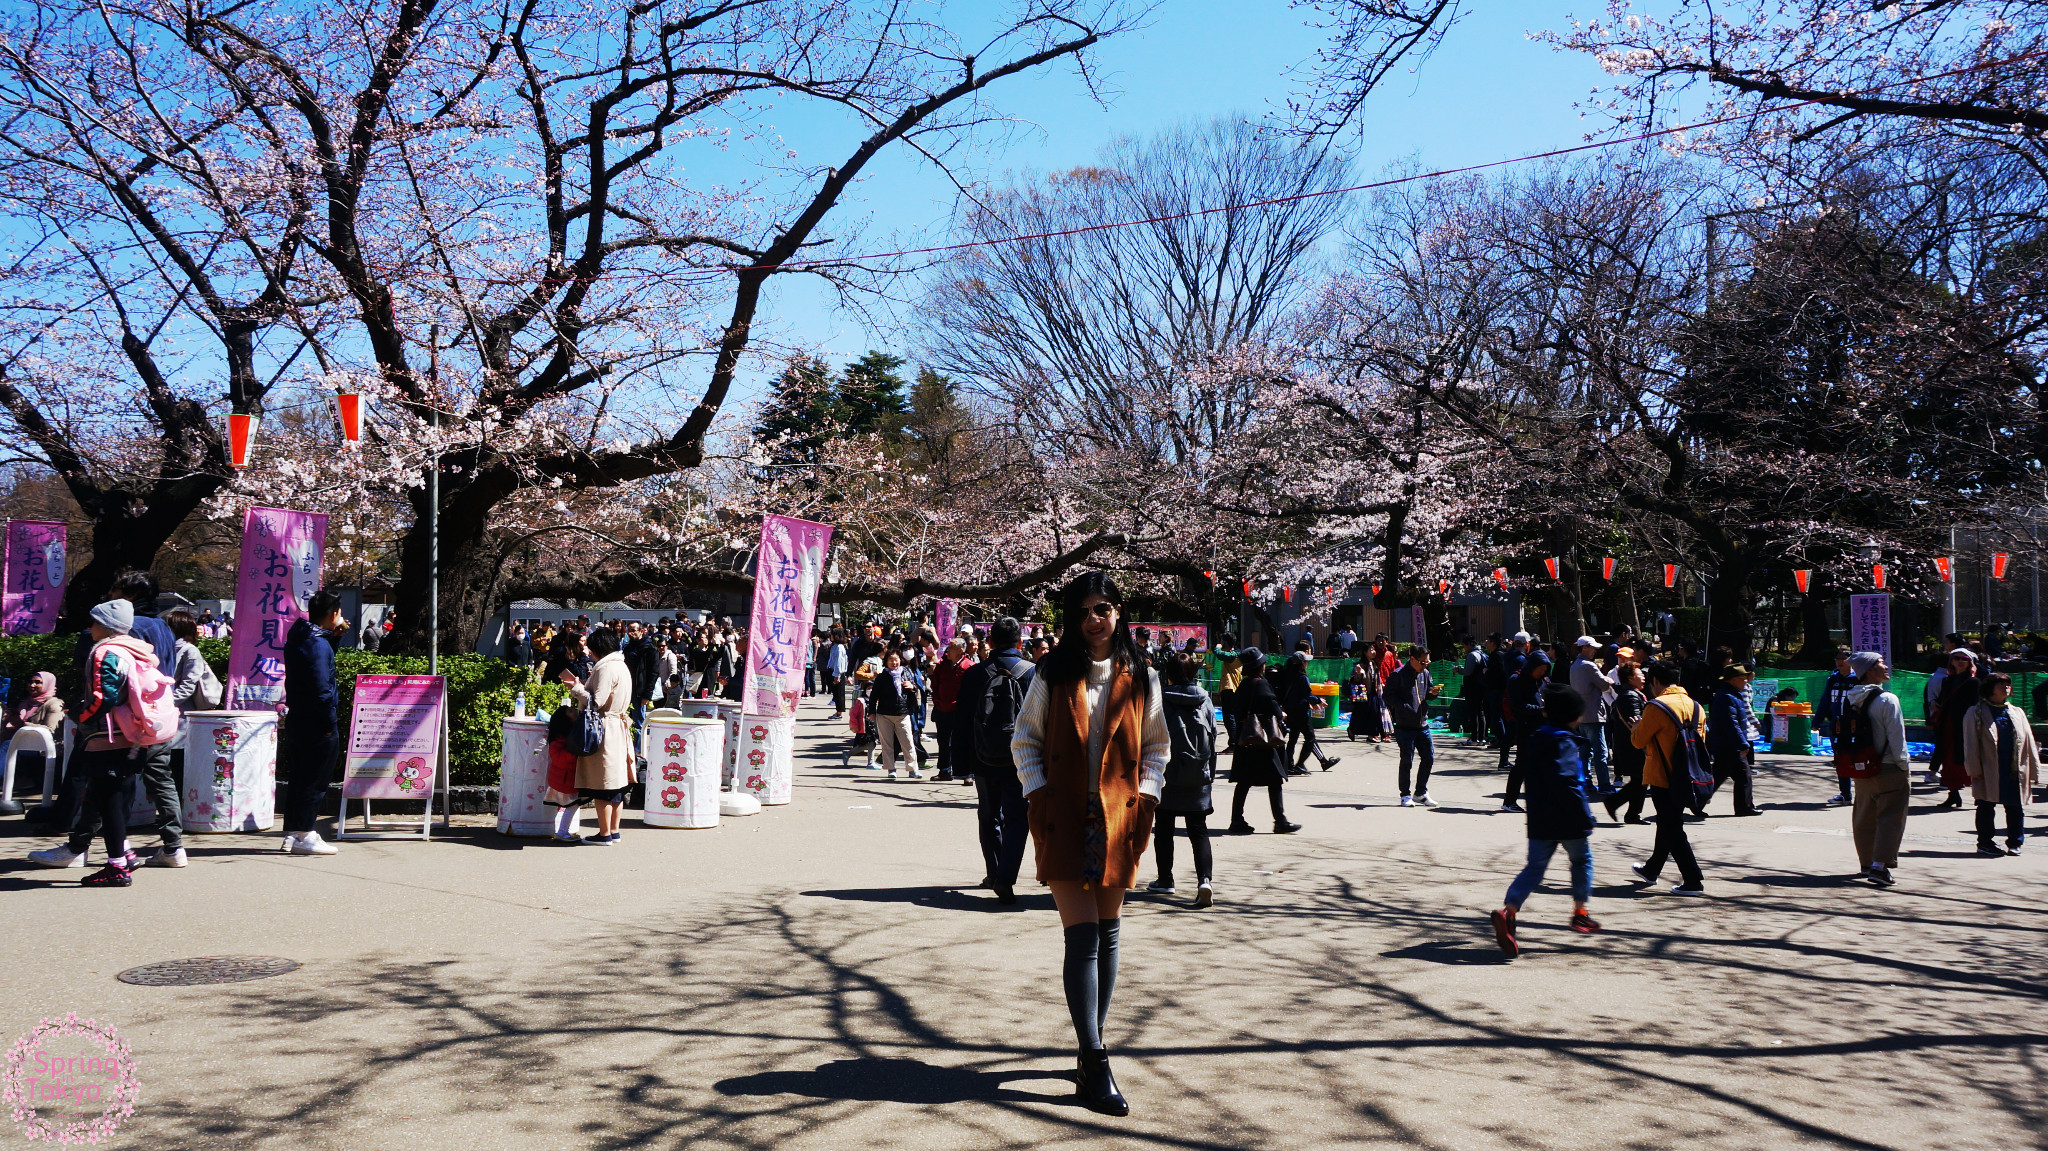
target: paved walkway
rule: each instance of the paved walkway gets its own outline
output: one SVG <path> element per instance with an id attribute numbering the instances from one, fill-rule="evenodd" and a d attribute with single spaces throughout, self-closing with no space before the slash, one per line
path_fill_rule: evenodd
<path id="1" fill-rule="evenodd" d="M 1562 888 L 1546 887 L 1526 909 L 1524 957 L 1503 964 L 1483 924 L 1522 855 L 1522 820 L 1492 813 L 1499 780 L 1476 753 L 1446 753 L 1435 812 L 1393 807 L 1393 750 L 1342 745 L 1344 764 L 1288 789 L 1301 835 L 1217 839 L 1219 905 L 1133 899 L 1110 1034 L 1133 1116 L 1105 1120 L 1070 1103 L 1071 1035 L 1059 994 L 1057 922 L 1041 887 L 1004 909 L 981 890 L 970 789 L 840 768 L 836 729 L 812 710 L 802 726 L 797 803 L 702 833 L 627 827 L 618 848 L 567 848 L 469 827 L 431 843 L 350 844 L 331 860 L 283 857 L 270 837 L 200 837 L 184 872 L 144 871 L 129 891 L 80 890 L 76 873 L 31 869 L 18 820 L 0 822 L 10 980 L 0 1039 L 70 1010 L 114 1023 L 134 1045 L 144 1093 L 114 1145 L 168 1148 L 1308 1148 L 2009 1148 L 2041 1145 L 2047 1124 L 2041 883 L 2048 855 L 1975 859 L 1965 813 L 1916 816 L 1895 890 L 1852 883 L 1846 813 L 1820 804 L 1832 789 L 1811 760 L 1767 760 L 1758 819 L 1716 818 L 1693 828 L 1712 896 L 1698 901 L 1639 891 L 1625 867 L 1647 852 L 1649 828 L 1603 826 L 1596 835 L 1599 937 L 1570 935 Z M 134 988 L 112 977 L 138 963 L 219 954 L 284 955 L 305 965 L 282 978 L 210 988 Z"/>

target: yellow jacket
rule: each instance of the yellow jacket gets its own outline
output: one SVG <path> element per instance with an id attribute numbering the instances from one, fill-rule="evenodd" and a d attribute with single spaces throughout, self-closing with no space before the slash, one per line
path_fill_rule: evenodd
<path id="1" fill-rule="evenodd" d="M 1631 735 L 1632 746 L 1645 752 L 1644 783 L 1652 787 L 1671 787 L 1669 764 L 1681 752 L 1681 734 L 1665 707 L 1678 715 L 1679 721 L 1692 725 L 1702 748 L 1705 740 L 1704 710 L 1680 687 L 1674 685 L 1666 688 L 1650 702 L 1663 706 L 1646 705 Z"/>

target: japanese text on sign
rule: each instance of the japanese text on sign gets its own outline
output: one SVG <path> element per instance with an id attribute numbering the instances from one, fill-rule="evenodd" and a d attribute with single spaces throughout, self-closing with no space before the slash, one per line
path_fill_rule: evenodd
<path id="1" fill-rule="evenodd" d="M 358 675 L 351 709 L 350 732 L 344 777 L 344 795 L 349 798 L 417 798 L 432 793 L 438 772 L 445 700 L 445 677 L 435 676 Z"/>
<path id="2" fill-rule="evenodd" d="M 4 570 L 4 589 L 0 589 L 0 634 L 17 635 L 54 633 L 60 615 L 66 580 L 66 524 L 50 521 L 10 520 L 6 526 L 4 557 L 0 570 Z"/>
<path id="3" fill-rule="evenodd" d="M 305 606 L 320 585 L 322 558 L 328 518 L 325 514 L 252 506 L 245 513 L 241 554 L 237 574 L 236 612 L 227 685 L 228 709 L 273 709 L 284 703 L 284 644 L 292 623 L 305 615 Z"/>
<path id="4" fill-rule="evenodd" d="M 789 517 L 765 516 L 756 566 L 755 594 L 747 644 L 746 683 L 742 696 L 745 713 L 780 718 L 795 714 L 826 553 L 833 529 L 828 525 Z"/>

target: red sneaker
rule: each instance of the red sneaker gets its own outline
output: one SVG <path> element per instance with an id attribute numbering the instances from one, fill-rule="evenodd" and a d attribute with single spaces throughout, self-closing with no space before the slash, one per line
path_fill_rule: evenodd
<path id="1" fill-rule="evenodd" d="M 1570 922 L 1570 929 L 1576 932 L 1590 934 L 1601 930 L 1601 924 L 1592 918 L 1588 913 L 1582 911 L 1574 913 Z"/>
<path id="2" fill-rule="evenodd" d="M 1511 957 L 1518 955 L 1518 944 L 1514 935 L 1514 913 L 1506 909 L 1492 911 L 1490 918 L 1496 942 L 1503 953 Z"/>

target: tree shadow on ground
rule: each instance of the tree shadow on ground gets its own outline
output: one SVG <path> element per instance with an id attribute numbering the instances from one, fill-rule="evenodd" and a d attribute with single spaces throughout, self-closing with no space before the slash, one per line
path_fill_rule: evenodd
<path id="1" fill-rule="evenodd" d="M 1529 914 L 1540 964 L 1503 964 L 1484 919 L 1524 856 L 1521 845 L 1217 838 L 1221 903 L 1200 916 L 1134 899 L 1125 910 L 1123 970 L 1107 1032 L 1134 1115 L 1109 1122 L 1073 1106 L 1064 1085 L 1074 1042 L 1060 997 L 1061 935 L 1047 895 L 1034 891 L 1002 917 L 990 896 L 945 886 L 678 892 L 655 913 L 620 914 L 602 890 L 525 928 L 549 931 L 550 948 L 507 960 L 484 942 L 459 957 L 368 953 L 258 983 L 154 994 L 168 1028 L 204 1012 L 208 1050 L 234 1054 L 235 1091 L 224 1100 L 215 1064 L 165 1060 L 130 1128 L 137 1145 L 299 1148 L 343 1117 L 438 1116 L 504 1132 L 497 1145 L 743 1150 L 882 1146 L 1009 1151 L 1092 1147 L 1177 1151 L 1316 1146 L 1673 1148 L 1712 1151 L 1791 1146 L 1892 1151 L 2033 1145 L 2048 1122 L 2041 902 L 1995 865 L 1889 890 L 1819 881 L 1781 865 L 1786 836 L 1702 843 L 1711 899 L 1642 898 L 1610 907 L 1599 936 L 1569 936 L 1559 865 Z M 1596 839 L 1596 874 L 1611 875 L 1630 846 Z M 1568 1131 L 1532 1127 L 1540 1107 L 1573 1117 Z M 476 903 L 480 935 L 502 907 Z"/>

